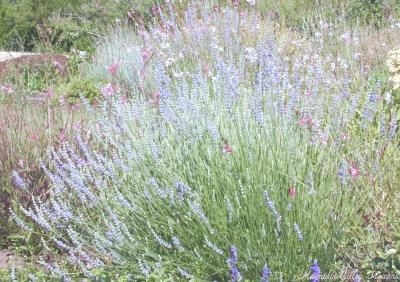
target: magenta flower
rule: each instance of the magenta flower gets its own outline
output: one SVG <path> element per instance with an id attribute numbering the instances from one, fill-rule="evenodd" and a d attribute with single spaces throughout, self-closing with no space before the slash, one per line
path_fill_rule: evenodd
<path id="1" fill-rule="evenodd" d="M 107 69 L 109 73 L 113 76 L 115 76 L 117 74 L 119 66 L 119 63 L 117 62 L 113 62 L 113 63 L 109 65 Z"/>
<path id="2" fill-rule="evenodd" d="M 352 178 L 355 178 L 359 176 L 360 174 L 360 169 L 354 164 L 352 164 L 352 165 L 348 170 L 349 173 Z"/>

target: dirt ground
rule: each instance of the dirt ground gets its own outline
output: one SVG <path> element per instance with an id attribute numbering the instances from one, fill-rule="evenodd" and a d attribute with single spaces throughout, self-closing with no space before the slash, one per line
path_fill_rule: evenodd
<path id="1" fill-rule="evenodd" d="M 0 270 L 3 269 L 9 269 L 13 267 L 17 268 L 15 269 L 22 268 L 23 268 L 25 264 L 22 258 L 21 258 L 16 255 L 12 251 L 5 249 L 4 250 L 0 250 Z"/>

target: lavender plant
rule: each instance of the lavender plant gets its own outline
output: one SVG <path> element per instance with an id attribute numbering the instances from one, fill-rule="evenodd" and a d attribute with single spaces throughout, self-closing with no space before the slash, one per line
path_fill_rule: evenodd
<path id="1" fill-rule="evenodd" d="M 49 154 L 50 166 L 42 166 L 52 184 L 50 195 L 47 200 L 35 199 L 33 208 L 21 210 L 44 231 L 43 242 L 52 245 L 68 256 L 68 262 L 86 277 L 95 277 L 102 268 L 118 277 L 128 275 L 136 279 L 165 278 L 221 281 L 246 279 L 267 281 L 279 277 L 287 281 L 307 271 L 310 259 L 318 258 L 319 264 L 329 268 L 336 257 L 335 248 L 353 222 L 357 208 L 354 203 L 363 199 L 362 194 L 353 192 L 366 184 L 369 157 L 359 147 L 366 140 L 362 134 L 349 137 L 350 132 L 365 132 L 369 142 L 382 137 L 375 133 L 374 123 L 382 107 L 381 102 L 351 88 L 345 66 L 331 69 L 329 60 L 314 51 L 287 61 L 281 52 L 279 42 L 267 28 L 258 26 L 257 14 L 242 13 L 230 8 L 218 13 L 200 9 L 192 4 L 185 15 L 185 21 L 179 25 L 171 16 L 161 15 L 165 22 L 162 27 L 154 28 L 144 35 L 154 51 L 151 74 L 154 79 L 152 98 L 141 93 L 141 87 L 130 86 L 131 100 L 121 99 L 122 93 L 113 90 L 95 109 L 88 105 L 88 111 L 92 116 L 90 127 L 90 141 L 77 134 L 75 144 L 64 143 L 60 149 Z M 47 263 L 47 267 L 56 276 L 67 280 L 70 274 L 57 263 Z M 371 142 L 368 150 L 375 151 L 383 146 L 383 142 Z M 128 46 L 118 52 L 130 52 L 129 41 Z M 112 69 L 112 76 L 122 70 Z M 366 115 L 358 115 L 364 108 Z M 349 167 L 343 170 L 344 161 Z"/>

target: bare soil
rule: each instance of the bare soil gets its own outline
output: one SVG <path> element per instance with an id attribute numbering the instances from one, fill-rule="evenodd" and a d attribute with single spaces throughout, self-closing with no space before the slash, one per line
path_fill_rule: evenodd
<path id="1" fill-rule="evenodd" d="M 19 268 L 23 268 L 25 265 L 25 264 L 22 258 L 18 257 L 16 254 L 9 250 L 5 249 L 4 250 L 0 250 L 0 270 L 3 269 L 9 269 L 13 267 L 17 269 Z"/>

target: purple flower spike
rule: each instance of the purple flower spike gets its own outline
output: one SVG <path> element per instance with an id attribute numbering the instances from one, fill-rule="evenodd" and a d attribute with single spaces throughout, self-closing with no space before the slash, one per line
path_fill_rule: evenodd
<path id="1" fill-rule="evenodd" d="M 321 272 L 319 267 L 318 264 L 317 260 L 315 259 L 311 267 L 310 268 L 311 273 L 310 282 L 319 282 L 320 280 Z"/>
<path id="2" fill-rule="evenodd" d="M 237 282 L 242 280 L 242 278 L 240 272 L 237 267 L 237 251 L 236 247 L 232 245 L 230 249 L 230 259 L 229 257 L 228 263 L 230 268 L 231 280 L 233 282 Z"/>
<path id="3" fill-rule="evenodd" d="M 261 282 L 268 282 L 269 280 L 269 278 L 272 274 L 271 270 L 268 268 L 267 264 L 265 264 L 262 271 L 261 276 Z"/>
<path id="4" fill-rule="evenodd" d="M 237 262 L 237 249 L 236 247 L 232 245 L 230 249 L 230 263 L 232 264 L 236 264 Z"/>

